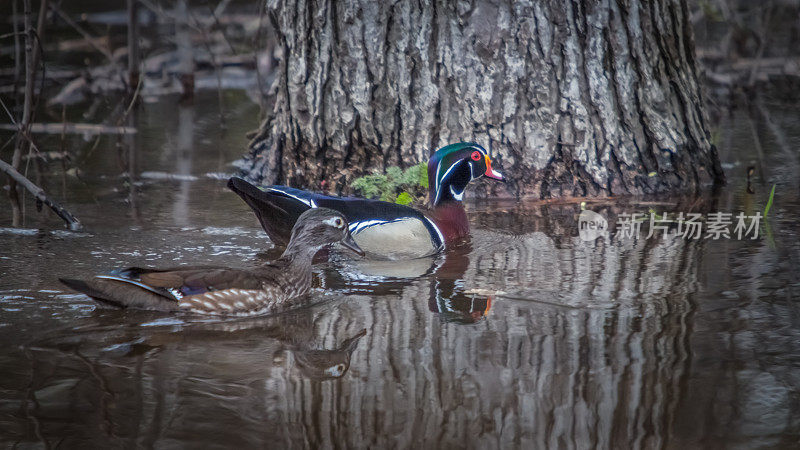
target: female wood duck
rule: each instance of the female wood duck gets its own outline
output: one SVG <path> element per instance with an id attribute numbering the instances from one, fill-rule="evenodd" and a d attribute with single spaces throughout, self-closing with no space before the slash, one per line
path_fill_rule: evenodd
<path id="1" fill-rule="evenodd" d="M 360 338 L 366 335 L 366 329 L 362 329 L 359 333 L 343 342 L 338 348 L 331 350 L 324 349 L 320 350 L 301 348 L 295 348 L 291 349 L 296 364 L 302 374 L 309 378 L 316 380 L 326 380 L 340 378 L 346 373 L 350 366 L 351 356 L 357 345 Z"/>
<path id="2" fill-rule="evenodd" d="M 492 161 L 484 148 L 474 143 L 459 143 L 446 146 L 436 151 L 428 162 L 428 173 L 430 200 L 429 210 L 423 212 L 403 205 L 375 200 L 335 197 L 282 186 L 256 186 L 238 177 L 230 178 L 228 187 L 242 197 L 255 212 L 262 226 L 274 243 L 282 245 L 289 239 L 285 232 L 303 212 L 311 208 L 327 207 L 338 211 L 347 216 L 351 233 L 359 246 L 372 256 L 398 258 L 415 258 L 429 255 L 439 251 L 469 234 L 469 223 L 462 201 L 465 189 L 472 180 L 482 177 L 505 181 L 503 175 L 492 167 Z"/>
<path id="3" fill-rule="evenodd" d="M 164 270 L 133 268 L 124 270 L 112 275 L 99 275 L 88 281 L 61 279 L 62 283 L 103 303 L 118 307 L 167 311 L 186 311 L 203 314 L 219 314 L 241 316 L 253 316 L 272 312 L 282 305 L 307 293 L 311 285 L 311 266 L 313 256 L 323 247 L 339 242 L 359 255 L 365 254 L 353 240 L 348 228 L 346 219 L 341 213 L 326 208 L 310 209 L 301 214 L 292 229 L 288 245 L 280 258 L 251 269 L 236 269 L 216 267 L 181 267 Z"/>

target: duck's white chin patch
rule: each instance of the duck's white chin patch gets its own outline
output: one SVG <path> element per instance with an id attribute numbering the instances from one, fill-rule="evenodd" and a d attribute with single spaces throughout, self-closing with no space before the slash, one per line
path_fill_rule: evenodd
<path id="1" fill-rule="evenodd" d="M 453 186 L 450 186 L 450 191 L 455 200 L 461 201 L 463 198 L 463 191 L 461 192 L 456 192 L 453 188 Z"/>
<path id="2" fill-rule="evenodd" d="M 497 171 L 492 168 L 490 168 L 485 175 L 485 176 L 498 180 L 503 180 L 504 176 L 503 178 L 503 174 Z"/>

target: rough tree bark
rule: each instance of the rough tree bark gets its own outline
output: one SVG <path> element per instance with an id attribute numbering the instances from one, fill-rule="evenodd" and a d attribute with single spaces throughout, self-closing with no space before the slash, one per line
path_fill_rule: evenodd
<path id="1" fill-rule="evenodd" d="M 566 196 L 600 196 L 701 190 L 702 186 L 724 180 L 715 148 L 710 142 L 687 4 L 684 0 L 459 1 L 450 2 L 285 0 L 268 2 L 283 54 L 276 79 L 274 108 L 253 141 L 243 169 L 255 181 L 317 188 L 324 179 L 331 190 L 343 191 L 352 176 L 393 165 L 406 166 L 427 159 L 433 149 L 448 143 L 471 140 L 493 150 L 511 181 L 512 193 L 543 198 Z"/>

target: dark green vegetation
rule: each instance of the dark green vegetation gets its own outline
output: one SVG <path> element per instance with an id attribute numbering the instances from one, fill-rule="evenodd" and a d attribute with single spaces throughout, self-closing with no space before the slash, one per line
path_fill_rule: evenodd
<path id="1" fill-rule="evenodd" d="M 377 173 L 356 178 L 352 183 L 352 188 L 363 197 L 407 205 L 413 203 L 423 203 L 429 187 L 427 169 L 427 165 L 423 162 L 404 170 L 398 167 L 388 167 L 384 173 Z"/>

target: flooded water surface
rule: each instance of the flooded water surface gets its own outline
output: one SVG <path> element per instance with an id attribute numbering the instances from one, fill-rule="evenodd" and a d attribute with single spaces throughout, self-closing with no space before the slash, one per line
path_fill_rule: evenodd
<path id="1" fill-rule="evenodd" d="M 66 290 L 58 277 L 84 278 L 114 268 L 130 266 L 219 265 L 246 267 L 274 256 L 272 246 L 247 206 L 224 186 L 246 144 L 245 132 L 258 126 L 258 106 L 240 94 L 227 94 L 226 130 L 220 124 L 215 93 L 182 107 L 173 97 L 142 105 L 134 122 L 140 132 L 133 137 L 70 138 L 66 141 L 81 172 L 63 171 L 59 163 L 49 163 L 47 187 L 84 222 L 85 232 L 62 232 L 58 219 L 46 212 L 39 214 L 28 197 L 22 227 L 13 227 L 7 204 L 0 208 L 0 368 L 0 446 L 39 445 L 77 447 L 245 447 L 608 448 L 795 447 L 800 439 L 800 241 L 797 150 L 800 146 L 800 120 L 794 112 L 771 106 L 771 123 L 739 112 L 722 122 L 717 141 L 729 182 L 718 194 L 698 198 L 618 199 L 584 205 L 614 224 L 627 213 L 762 213 L 773 183 L 777 189 L 768 220 L 760 223 L 758 239 L 689 239 L 648 235 L 649 218 L 639 239 L 624 238 L 616 231 L 590 242 L 578 238 L 580 204 L 480 200 L 467 203 L 473 231 L 471 240 L 436 257 L 403 262 L 355 260 L 341 253 L 315 267 L 315 287 L 306 304 L 280 315 L 244 320 L 216 320 L 99 308 L 88 297 Z M 758 167 L 748 193 L 746 168 Z M 62 145 L 56 137 L 41 141 L 52 146 Z M 763 155 L 753 152 L 756 136 Z"/>

